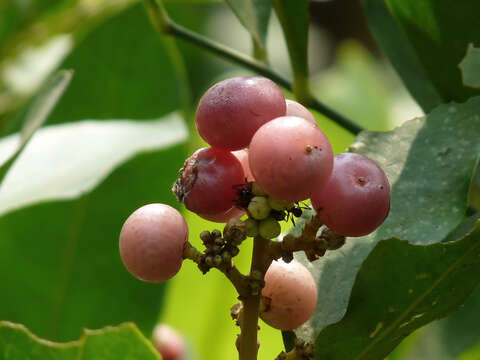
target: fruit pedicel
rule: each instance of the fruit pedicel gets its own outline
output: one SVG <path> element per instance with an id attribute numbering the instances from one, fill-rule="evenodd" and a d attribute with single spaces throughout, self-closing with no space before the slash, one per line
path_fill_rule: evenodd
<path id="1" fill-rule="evenodd" d="M 334 250 L 345 244 L 345 237 L 363 236 L 374 231 L 387 217 L 390 207 L 390 187 L 385 173 L 374 161 L 360 154 L 346 153 L 334 156 L 329 140 L 317 125 L 313 116 L 304 106 L 292 100 L 285 99 L 279 87 L 270 80 L 262 77 L 236 77 L 219 82 L 206 91 L 199 103 L 196 114 L 196 124 L 201 137 L 212 147 L 199 149 L 186 160 L 172 189 L 178 200 L 189 210 L 210 221 L 226 223 L 224 230 L 204 231 L 199 235 L 206 249 L 201 253 L 188 242 L 188 228 L 181 214 L 170 206 L 162 204 L 150 204 L 137 209 L 126 221 L 120 233 L 120 254 L 127 269 L 139 279 L 150 282 L 164 282 L 176 274 L 185 258 L 195 261 L 204 274 L 214 267 L 223 272 L 236 288 L 242 303 L 232 309 L 232 315 L 243 330 L 236 344 L 240 353 L 248 347 L 244 331 L 247 303 L 255 302 L 254 314 L 272 327 L 283 330 L 292 330 L 306 322 L 314 312 L 318 296 L 315 281 L 305 267 L 293 259 L 293 252 L 304 251 L 310 262 L 319 259 L 328 250 Z M 282 240 L 274 241 L 281 233 L 280 221 L 289 221 L 302 216 L 306 205 L 300 202 L 310 199 L 316 214 L 306 225 L 301 236 L 286 235 Z M 233 259 L 239 252 L 239 245 L 248 237 L 253 237 L 255 241 L 251 272 L 245 276 L 234 267 Z M 262 247 L 261 256 L 255 254 L 255 246 Z"/>

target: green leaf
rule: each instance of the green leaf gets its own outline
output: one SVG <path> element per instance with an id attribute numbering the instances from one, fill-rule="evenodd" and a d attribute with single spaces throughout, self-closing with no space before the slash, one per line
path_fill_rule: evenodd
<path id="1" fill-rule="evenodd" d="M 308 47 L 309 11 L 309 0 L 303 0 L 293 1 L 285 0 L 273 0 L 274 9 L 281 24 L 287 44 L 290 60 L 292 66 L 294 77 L 293 89 L 296 97 L 302 100 L 302 97 L 307 97 L 310 95 L 305 93 L 308 89 L 309 68 L 308 63 Z"/>
<path id="2" fill-rule="evenodd" d="M 413 360 L 421 358 L 430 359 L 455 360 L 457 357 L 480 341 L 480 334 L 478 331 L 478 324 L 480 320 L 480 287 L 477 286 L 475 291 L 457 311 L 443 319 L 435 321 L 420 329 L 403 341 L 392 353 L 389 357 L 389 360 Z M 402 354 L 397 354 L 399 348 L 403 348 Z"/>
<path id="3" fill-rule="evenodd" d="M 452 2 L 448 0 L 426 0 L 420 2 L 416 0 L 386 0 L 393 14 L 401 26 L 413 47 L 427 76 L 434 85 L 445 102 L 454 101 L 462 102 L 475 95 L 480 94 L 480 89 L 475 89 L 464 86 L 458 65 L 465 55 L 465 50 L 470 43 L 480 47 L 480 18 L 478 14 L 480 10 L 480 2 L 463 1 L 457 2 L 452 7 Z"/>
<path id="4" fill-rule="evenodd" d="M 228 5 L 230 6 L 237 17 L 244 27 L 250 32 L 256 47 L 265 53 L 266 51 L 266 39 L 271 10 L 271 0 L 227 0 Z"/>
<path id="5" fill-rule="evenodd" d="M 480 135 L 480 98 L 474 98 L 464 104 L 455 104 L 441 105 L 424 118 L 415 119 L 392 131 L 383 133 L 371 132 L 362 132 L 350 149 L 374 159 L 387 174 L 391 185 L 391 210 L 388 218 L 377 231 L 365 237 L 347 239 L 346 245 L 337 251 L 327 252 L 326 256 L 314 263 L 309 263 L 302 257 L 301 259 L 312 272 L 317 282 L 320 296 L 315 314 L 309 322 L 295 331 L 301 338 L 312 339 L 326 326 L 339 321 L 345 313 L 351 289 L 359 268 L 378 241 L 395 237 L 408 240 L 412 244 L 425 245 L 441 242 L 463 219 L 467 206 L 468 187 L 480 152 L 480 145 L 477 140 Z"/>
<path id="6" fill-rule="evenodd" d="M 143 336 L 134 324 L 128 323 L 122 324 L 116 327 L 108 327 L 98 330 L 85 330 L 78 340 L 65 343 L 56 343 L 39 338 L 22 325 L 4 321 L 0 321 L 0 358 L 4 360 L 79 360 L 83 359 L 96 360 L 132 360 L 136 359 L 149 360 L 159 360 L 160 356 L 149 341 Z"/>
<path id="7" fill-rule="evenodd" d="M 469 87 L 480 88 L 480 48 L 475 48 L 471 43 L 468 47 L 467 52 L 465 56 L 459 65 L 462 73 L 462 80 L 464 85 Z"/>
<path id="8" fill-rule="evenodd" d="M 480 272 L 480 220 L 473 230 L 457 241 L 448 243 L 433 244 L 425 246 L 414 245 L 394 238 L 380 242 L 364 262 L 357 276 L 347 312 L 342 321 L 326 328 L 316 338 L 316 359 L 340 359 L 344 360 L 355 359 L 383 359 L 405 337 L 416 329 L 434 320 L 445 316 L 455 310 L 463 303 L 480 281 L 479 277 L 470 275 Z"/>
<path id="9" fill-rule="evenodd" d="M 22 151 L 37 129 L 41 127 L 48 117 L 70 82 L 73 72 L 71 71 L 61 71 L 48 81 L 38 92 L 33 102 L 29 107 L 21 122 L 23 126 L 15 148 L 11 154 L 0 154 L 0 186 L 4 177 L 10 168 Z"/>
<path id="10" fill-rule="evenodd" d="M 366 18 L 371 31 L 379 45 L 391 62 L 396 71 L 398 72 L 406 87 L 421 107 L 427 113 L 435 107 L 441 104 L 443 100 L 428 77 L 413 47 L 397 22 L 390 12 L 386 5 L 384 0 L 362 0 L 363 5 Z"/>
<path id="11" fill-rule="evenodd" d="M 170 190 L 184 156 L 183 148 L 179 147 L 163 150 L 185 139 L 186 131 L 181 119 L 173 115 L 163 120 L 146 122 L 110 121 L 95 122 L 89 121 L 51 126 L 40 130 L 34 137 L 6 177 L 0 192 L 3 215 L 0 219 L 0 318 L 22 323 L 42 336 L 58 340 L 70 340 L 78 337 L 82 327 L 99 327 L 124 321 L 135 321 L 144 332 L 151 331 L 157 318 L 164 287 L 160 285 L 146 284 L 134 278 L 125 270 L 118 253 L 118 235 L 123 222 L 133 210 L 146 203 L 157 202 L 177 204 Z M 126 163 L 112 172 L 113 168 L 126 161 Z M 136 155 L 147 150 L 150 154 Z"/>

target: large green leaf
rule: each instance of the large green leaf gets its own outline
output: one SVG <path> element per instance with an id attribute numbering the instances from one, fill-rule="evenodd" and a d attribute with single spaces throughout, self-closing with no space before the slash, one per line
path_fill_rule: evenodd
<path id="1" fill-rule="evenodd" d="M 0 217 L 0 318 L 25 324 L 36 333 L 51 339 L 70 340 L 78 337 L 83 327 L 99 327 L 128 320 L 135 321 L 147 334 L 156 322 L 164 287 L 141 282 L 126 272 L 118 254 L 118 234 L 123 222 L 132 211 L 145 203 L 160 202 L 176 204 L 170 188 L 176 176 L 176 171 L 182 163 L 184 155 L 182 148 L 176 147 L 169 150 L 161 150 L 185 138 L 185 128 L 180 119 L 174 117 L 170 121 L 144 122 L 85 122 L 52 126 L 39 131 L 29 144 L 7 176 L 1 190 L 3 212 L 11 211 Z M 127 163 L 109 174 L 117 165 L 133 157 Z M 147 155 L 134 156 L 143 151 L 152 151 Z M 10 211 L 22 206 L 20 210 Z"/>
<path id="2" fill-rule="evenodd" d="M 18 139 L 16 146 L 10 154 L 5 153 L 0 155 L 0 185 L 8 170 L 24 148 L 35 132 L 46 120 L 67 87 L 71 79 L 72 75 L 72 71 L 61 71 L 48 81 L 39 91 L 34 100 L 30 105 L 22 120 L 23 125 L 20 136 Z"/>
<path id="3" fill-rule="evenodd" d="M 326 328 L 316 338 L 316 359 L 328 358 L 333 360 L 366 359 L 372 360 L 383 359 L 406 336 L 416 329 L 455 310 L 463 303 L 480 281 L 479 276 L 472 276 L 480 271 L 480 220 L 473 230 L 457 241 L 424 246 L 414 245 L 394 238 L 380 242 L 364 262 L 357 276 L 347 312 L 342 321 Z"/>
<path id="4" fill-rule="evenodd" d="M 47 201 L 76 198 L 92 190 L 114 169 L 137 153 L 170 146 L 185 140 L 188 134 L 182 119 L 176 113 L 167 117 L 156 121 L 142 122 L 114 120 L 106 121 L 87 121 L 46 127 L 40 130 L 25 149 L 7 175 L 0 189 L 0 215 L 9 211 L 43 201 Z M 0 157 L 14 148 L 21 137 L 20 135 L 12 135 L 0 141 Z"/>
<path id="5" fill-rule="evenodd" d="M 252 37 L 256 47 L 265 53 L 266 49 L 266 39 L 267 33 L 271 10 L 271 0 L 227 0 L 228 5 L 230 6 L 239 20 L 250 33 Z"/>
<path id="6" fill-rule="evenodd" d="M 159 360 L 160 357 L 152 345 L 138 330 L 135 325 L 128 323 L 122 324 L 116 327 L 108 327 L 98 330 L 84 330 L 79 340 L 63 343 L 56 343 L 39 338 L 33 334 L 24 326 L 0 320 L 0 359 L 5 360 L 83 360 L 133 360 L 137 359 L 148 360 Z"/>
<path id="7" fill-rule="evenodd" d="M 480 145 L 477 140 L 480 135 L 480 98 L 475 98 L 462 105 L 452 104 L 439 106 L 428 117 L 411 120 L 393 131 L 384 133 L 362 132 L 350 149 L 373 158 L 386 172 L 391 185 L 391 213 L 382 226 L 369 236 L 358 238 L 349 238 L 346 245 L 338 251 L 327 252 L 326 256 L 314 263 L 309 263 L 303 259 L 317 281 L 320 296 L 315 314 L 309 322 L 297 331 L 298 336 L 311 339 L 326 326 L 340 320 L 345 313 L 352 286 L 359 268 L 378 241 L 394 237 L 407 240 L 413 244 L 423 245 L 441 242 L 462 220 L 467 207 L 468 188 L 480 151 Z"/>
<path id="8" fill-rule="evenodd" d="M 480 94 L 480 89 L 465 87 L 462 82 L 461 73 L 458 65 L 464 56 L 468 45 L 472 42 L 476 47 L 480 46 L 480 3 L 476 1 L 458 1 L 454 4 L 449 0 L 386 0 L 393 14 L 400 24 L 413 47 L 429 79 L 433 83 L 445 102 L 453 100 L 458 101 L 464 101 L 474 95 Z"/>
<path id="9" fill-rule="evenodd" d="M 408 90 L 425 112 L 428 112 L 443 102 L 441 97 L 428 77 L 419 60 L 413 47 L 395 19 L 391 14 L 385 3 L 385 0 L 362 0 L 365 14 L 370 29 L 381 48 L 388 57 L 395 69 L 399 74 Z"/>

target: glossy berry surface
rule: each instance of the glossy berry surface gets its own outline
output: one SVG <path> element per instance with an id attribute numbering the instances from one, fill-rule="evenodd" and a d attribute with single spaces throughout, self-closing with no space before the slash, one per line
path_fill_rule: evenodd
<path id="1" fill-rule="evenodd" d="M 286 115 L 289 116 L 297 116 L 305 119 L 314 124 L 318 124 L 317 123 L 312 113 L 305 107 L 301 104 L 293 100 L 287 99 L 286 100 Z"/>
<path id="2" fill-rule="evenodd" d="M 314 124 L 302 118 L 291 116 L 284 116 L 273 120 L 262 126 L 255 134 L 249 148 L 249 158 L 250 168 L 258 184 L 269 194 L 279 199 L 293 202 L 308 199 L 316 189 L 324 187 L 330 176 L 333 165 L 333 152 L 330 144 L 324 133 Z"/>
<path id="3" fill-rule="evenodd" d="M 272 262 L 266 273 L 265 278 L 265 286 L 261 293 L 267 305 L 266 311 L 262 312 L 260 316 L 267 324 L 275 328 L 283 330 L 291 330 L 297 328 L 308 320 L 312 315 L 315 309 L 317 302 L 317 288 L 314 279 L 308 270 L 298 262 L 293 259 L 289 264 L 281 260 Z"/>
<path id="4" fill-rule="evenodd" d="M 231 152 L 219 149 L 211 148 L 202 148 L 196 152 L 186 160 L 184 166 L 180 171 L 180 175 L 172 189 L 180 202 L 184 203 L 187 209 L 203 216 L 216 215 L 224 213 L 231 209 L 237 196 L 235 188 L 244 183 L 244 174 L 242 166 L 238 160 Z"/>
<path id="5" fill-rule="evenodd" d="M 186 360 L 186 345 L 183 339 L 174 329 L 169 326 L 165 324 L 158 324 L 155 328 L 153 332 L 152 342 L 154 346 L 161 355 L 163 360 Z"/>
<path id="6" fill-rule="evenodd" d="M 213 147 L 221 148 L 229 150 L 238 150 L 248 147 L 252 137 L 259 127 L 265 123 L 277 117 L 285 115 L 286 109 L 285 99 L 281 90 L 275 83 L 265 77 L 235 77 L 219 82 L 207 90 L 200 100 L 196 113 L 196 122 L 197 128 L 202 138 Z"/>
<path id="7" fill-rule="evenodd" d="M 326 186 L 311 197 L 312 203 L 325 225 L 338 234 L 355 237 L 369 234 L 382 224 L 389 212 L 390 206 L 390 188 L 388 180 L 383 170 L 372 160 L 362 155 L 351 153 L 335 155 L 334 167 L 331 177 Z"/>
<path id="8" fill-rule="evenodd" d="M 135 277 L 148 282 L 163 282 L 171 278 L 180 270 L 183 259 L 183 249 L 188 237 L 188 227 L 183 217 L 176 209 L 164 204 L 148 204 L 138 209 L 129 216 L 122 227 L 119 240 L 120 255 L 125 266 Z"/>

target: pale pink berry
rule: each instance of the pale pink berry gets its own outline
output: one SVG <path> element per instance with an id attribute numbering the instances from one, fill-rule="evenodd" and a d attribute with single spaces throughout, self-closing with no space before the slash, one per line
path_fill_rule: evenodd
<path id="1" fill-rule="evenodd" d="M 309 271 L 297 261 L 293 260 L 289 263 L 279 260 L 273 262 L 266 273 L 265 278 L 265 286 L 261 292 L 266 309 L 260 316 L 267 324 L 275 328 L 283 330 L 291 330 L 296 328 L 303 324 L 313 315 L 317 302 L 317 289 L 315 281 Z"/>
<path id="2" fill-rule="evenodd" d="M 125 222 L 121 230 L 119 241 L 120 255 L 125 266 L 133 275 L 142 280 L 150 282 L 163 282 L 171 278 L 180 270 L 183 259 L 183 249 L 188 237 L 188 227 L 182 215 L 175 209 L 168 205 L 155 203 L 143 206 L 131 214 Z"/>
<path id="3" fill-rule="evenodd" d="M 255 181 L 255 180 L 251 171 L 250 168 L 248 156 L 248 150 L 246 149 L 242 149 L 244 150 L 233 151 L 232 154 L 237 157 L 237 158 L 240 162 L 242 165 L 244 172 L 245 177 L 248 182 L 252 182 Z"/>
<path id="4" fill-rule="evenodd" d="M 335 156 L 333 172 L 326 186 L 314 193 L 311 199 L 313 205 L 325 225 L 338 234 L 355 237 L 369 234 L 382 224 L 390 211 L 390 187 L 386 174 L 374 161 L 362 155 L 353 153 L 344 153 Z"/>
<path id="5" fill-rule="evenodd" d="M 196 122 L 197 128 L 202 138 L 213 147 L 222 148 L 228 150 L 238 150 L 248 147 L 252 137 L 259 127 L 265 123 L 277 117 L 285 115 L 286 109 L 285 98 L 280 88 L 272 81 L 263 77 L 235 77 L 219 82 L 206 91 L 199 103 L 196 113 Z"/>
<path id="6" fill-rule="evenodd" d="M 316 120 L 312 113 L 305 107 L 301 104 L 293 100 L 287 99 L 286 100 L 286 116 L 295 116 L 303 118 L 314 124 L 317 124 Z"/>
<path id="7" fill-rule="evenodd" d="M 155 328 L 153 334 L 152 342 L 154 346 L 160 354 L 162 356 L 162 360 L 186 360 L 186 345 L 183 339 L 178 332 L 169 326 L 165 324 L 158 324 Z"/>
<path id="8" fill-rule="evenodd" d="M 326 184 L 330 176 L 333 165 L 333 152 L 327 137 L 316 125 L 302 118 L 291 116 L 284 116 L 273 120 L 265 124 L 257 131 L 252 139 L 249 149 L 249 164 L 256 181 L 267 193 L 279 199 L 293 202 L 305 200 L 310 197 L 312 193 Z"/>

